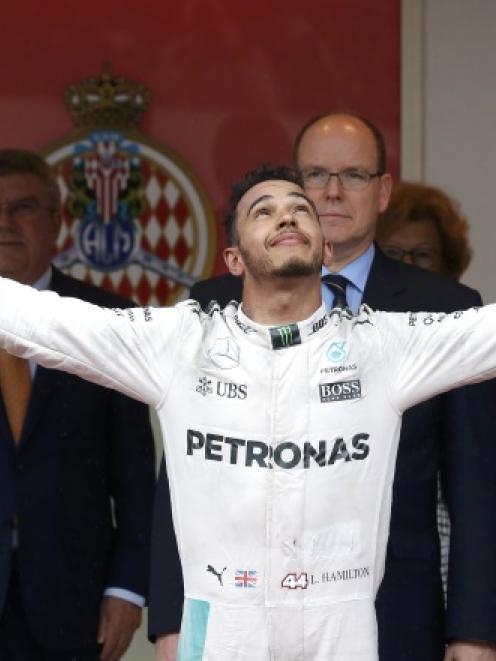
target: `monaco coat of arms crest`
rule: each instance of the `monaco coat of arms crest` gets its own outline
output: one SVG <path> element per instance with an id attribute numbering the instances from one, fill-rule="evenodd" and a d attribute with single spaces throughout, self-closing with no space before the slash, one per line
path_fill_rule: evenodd
<path id="1" fill-rule="evenodd" d="M 150 94 L 144 86 L 114 75 L 107 64 L 101 75 L 70 86 L 65 91 L 64 98 L 75 122 L 75 132 L 43 150 L 44 157 L 54 170 L 62 195 L 62 227 L 58 240 L 54 263 L 65 272 L 134 299 L 141 305 L 169 305 L 184 298 L 194 282 L 211 274 L 215 256 L 217 233 L 211 204 L 202 185 L 191 169 L 171 150 L 149 139 L 137 130 L 139 118 L 149 104 Z"/>

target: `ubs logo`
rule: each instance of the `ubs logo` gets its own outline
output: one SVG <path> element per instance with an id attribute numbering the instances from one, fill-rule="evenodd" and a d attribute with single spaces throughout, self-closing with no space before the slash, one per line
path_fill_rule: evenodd
<path id="1" fill-rule="evenodd" d="M 230 399 L 236 399 L 243 400 L 247 398 L 247 384 L 239 384 L 228 381 L 218 381 L 214 382 L 206 377 L 200 377 L 195 390 L 204 397 L 214 393 L 219 397 Z"/>
<path id="2" fill-rule="evenodd" d="M 209 394 L 213 393 L 212 385 L 212 381 L 206 377 L 200 377 L 198 384 L 195 389 L 196 392 L 200 394 L 204 397 Z"/>
<path id="3" fill-rule="evenodd" d="M 217 396 L 232 399 L 236 398 L 237 399 L 243 400 L 247 398 L 247 384 L 238 384 L 231 382 L 226 382 L 218 381 L 217 383 L 216 392 Z"/>

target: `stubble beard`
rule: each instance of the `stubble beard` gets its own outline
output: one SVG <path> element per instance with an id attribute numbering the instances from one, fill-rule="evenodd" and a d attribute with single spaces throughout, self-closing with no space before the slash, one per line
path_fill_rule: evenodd
<path id="1" fill-rule="evenodd" d="M 242 256 L 246 268 L 255 280 L 262 278 L 266 279 L 287 278 L 294 278 L 306 277 L 318 274 L 321 272 L 323 257 L 322 250 L 316 252 L 307 260 L 295 256 L 287 258 L 287 261 L 278 266 L 275 266 L 269 256 L 256 258 L 239 244 L 239 250 Z"/>

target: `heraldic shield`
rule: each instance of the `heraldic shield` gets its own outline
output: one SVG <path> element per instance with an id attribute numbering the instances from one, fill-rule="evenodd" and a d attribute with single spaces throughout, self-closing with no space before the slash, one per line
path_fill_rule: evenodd
<path id="1" fill-rule="evenodd" d="M 64 99 L 73 117 L 76 129 L 73 134 L 43 150 L 44 157 L 54 170 L 60 187 L 62 199 L 62 226 L 53 263 L 66 273 L 134 299 L 141 305 L 170 305 L 186 297 L 193 282 L 211 275 L 216 252 L 217 233 L 212 206 L 200 181 L 178 155 L 141 134 L 136 128 L 139 118 L 149 103 L 149 91 L 143 86 L 113 74 L 106 64 L 101 75 L 70 86 L 65 90 Z"/>

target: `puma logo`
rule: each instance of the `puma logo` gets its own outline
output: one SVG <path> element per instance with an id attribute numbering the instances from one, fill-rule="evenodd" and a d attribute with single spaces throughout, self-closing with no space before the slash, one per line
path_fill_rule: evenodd
<path id="1" fill-rule="evenodd" d="M 223 573 L 226 571 L 227 567 L 224 567 L 220 573 L 216 571 L 214 567 L 211 564 L 207 565 L 206 571 L 211 573 L 216 576 L 219 581 L 220 585 L 223 586 Z"/>

